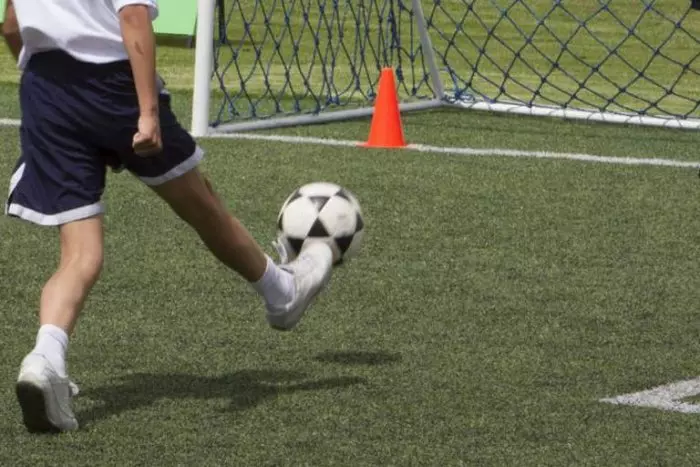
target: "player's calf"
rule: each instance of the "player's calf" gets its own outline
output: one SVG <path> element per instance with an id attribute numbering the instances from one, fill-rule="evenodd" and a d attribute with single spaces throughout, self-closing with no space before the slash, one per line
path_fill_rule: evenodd
<path id="1" fill-rule="evenodd" d="M 60 226 L 60 233 L 61 253 L 59 265 L 56 271 L 43 288 L 41 299 L 40 320 L 41 324 L 52 324 L 64 330 L 70 335 L 88 294 L 100 276 L 103 265 L 103 232 L 102 215 L 74 222 Z"/>

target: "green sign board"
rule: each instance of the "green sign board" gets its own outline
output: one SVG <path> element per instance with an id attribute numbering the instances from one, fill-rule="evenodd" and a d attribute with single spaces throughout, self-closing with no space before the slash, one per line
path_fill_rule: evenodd
<path id="1" fill-rule="evenodd" d="M 154 27 L 156 34 L 161 35 L 184 36 L 194 36 L 195 30 L 197 11 L 197 0 L 159 0 L 159 16 L 154 23 Z M 6 0 L 0 0 L 0 23 L 4 21 Z"/>

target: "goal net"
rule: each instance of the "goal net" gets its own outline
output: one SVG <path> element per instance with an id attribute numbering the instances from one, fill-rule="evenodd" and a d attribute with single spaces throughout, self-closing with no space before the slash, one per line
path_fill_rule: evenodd
<path id="1" fill-rule="evenodd" d="M 321 122 L 371 115 L 381 68 L 393 67 L 402 111 L 448 106 L 523 114 L 695 129 L 700 128 L 700 19 L 699 0 L 245 0 L 199 0 L 192 130 L 195 135 Z"/>

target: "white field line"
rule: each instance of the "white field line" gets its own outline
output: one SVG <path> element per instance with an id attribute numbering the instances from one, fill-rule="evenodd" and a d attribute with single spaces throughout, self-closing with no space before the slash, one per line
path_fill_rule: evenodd
<path id="1" fill-rule="evenodd" d="M 685 161 L 661 158 L 646 158 L 601 156 L 588 154 L 517 150 L 513 149 L 490 148 L 445 147 L 420 144 L 410 144 L 404 149 L 419 152 L 460 156 L 486 156 L 553 159 L 624 165 L 674 167 L 679 168 L 700 168 L 700 161 Z M 359 141 L 343 140 L 324 138 L 252 133 L 231 133 L 227 134 L 214 134 L 203 137 L 215 139 L 239 139 L 261 141 L 279 142 L 291 144 L 311 144 L 335 147 L 357 147 L 363 143 Z M 19 120 L 13 119 L 0 119 L 0 126 L 19 126 Z"/>
<path id="2" fill-rule="evenodd" d="M 446 147 L 418 144 L 411 144 L 405 149 L 419 152 L 461 156 L 490 156 L 531 158 L 554 159 L 625 165 L 657 166 L 683 168 L 700 168 L 700 161 L 685 161 L 670 159 L 654 158 L 615 157 L 573 153 L 565 153 L 545 151 L 529 151 L 509 149 L 489 148 Z M 271 135 L 255 133 L 231 133 L 229 134 L 219 134 L 207 136 L 207 138 L 221 138 L 279 142 L 293 144 L 312 144 L 336 147 L 355 147 L 363 143 L 359 141 L 280 135 Z"/>
<path id="3" fill-rule="evenodd" d="M 700 378 L 696 378 L 691 380 L 677 381 L 669 384 L 638 392 L 625 394 L 609 398 L 600 399 L 601 402 L 619 405 L 627 405 L 632 406 L 654 408 L 667 411 L 686 413 L 700 413 L 700 405 L 683 402 L 683 399 L 691 397 L 700 394 Z"/>

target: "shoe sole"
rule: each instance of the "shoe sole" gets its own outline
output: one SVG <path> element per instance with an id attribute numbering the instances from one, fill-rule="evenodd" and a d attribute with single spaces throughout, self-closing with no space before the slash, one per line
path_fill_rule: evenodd
<path id="1" fill-rule="evenodd" d="M 326 289 L 331 278 L 331 274 L 330 271 L 323 281 L 322 284 L 315 293 L 311 295 L 306 305 L 300 313 L 294 324 L 288 327 L 278 326 L 272 323 L 269 323 L 272 329 L 278 331 L 289 331 L 295 328 L 301 320 L 306 312 L 313 304 L 322 291 Z"/>
<path id="2" fill-rule="evenodd" d="M 16 395 L 23 414 L 23 421 L 25 426 L 30 433 L 51 433 L 55 434 L 61 431 L 50 422 L 47 415 L 47 410 L 45 398 L 42 388 L 30 382 L 21 381 L 16 384 Z"/>
<path id="3" fill-rule="evenodd" d="M 291 326 L 287 327 L 280 326 L 270 323 L 270 327 L 274 330 L 283 332 L 286 331 L 290 331 L 296 327 L 303 317 L 307 309 L 314 303 L 316 299 L 320 294 L 321 290 L 312 295 L 309 300 L 305 308 L 305 310 L 300 313 L 296 321 Z"/>

